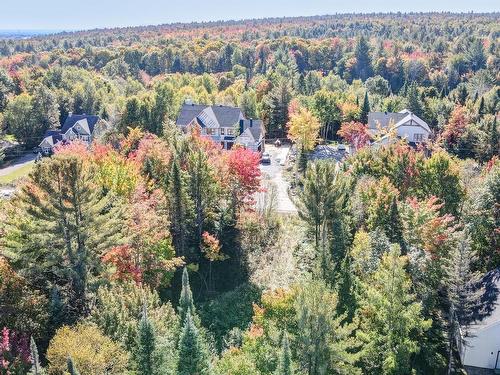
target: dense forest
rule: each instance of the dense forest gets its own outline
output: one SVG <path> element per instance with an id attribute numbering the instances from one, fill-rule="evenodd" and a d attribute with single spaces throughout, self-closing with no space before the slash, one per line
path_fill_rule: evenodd
<path id="1" fill-rule="evenodd" d="M 500 267 L 500 85 L 500 14 L 397 14 L 343 15 L 183 24 L 85 31 L 19 39 L 0 39 L 0 139 L 28 150 L 39 144 L 46 129 L 58 129 L 69 114 L 98 114 L 111 126 L 90 148 L 77 142 L 57 148 L 53 156 L 38 163 L 28 176 L 17 181 L 15 196 L 0 203 L 0 374 L 153 374 L 192 375 L 460 374 L 459 346 L 475 318 L 489 309 L 478 283 L 481 276 Z M 247 118 L 263 119 L 267 138 L 289 138 L 298 156 L 285 167 L 298 215 L 281 215 L 274 210 L 275 191 L 259 170 L 260 155 L 237 146 L 227 152 L 195 131 L 184 135 L 173 125 L 186 98 L 200 104 L 220 104 L 240 107 Z M 395 112 L 407 109 L 428 123 L 434 136 L 423 147 L 413 147 L 403 140 L 372 148 L 366 122 L 370 111 Z M 318 143 L 349 143 L 355 151 L 338 165 L 334 160 L 314 160 L 309 156 Z M 265 196 L 264 204 L 256 205 L 256 196 Z M 9 157 L 7 149 L 0 152 L 0 161 Z"/>

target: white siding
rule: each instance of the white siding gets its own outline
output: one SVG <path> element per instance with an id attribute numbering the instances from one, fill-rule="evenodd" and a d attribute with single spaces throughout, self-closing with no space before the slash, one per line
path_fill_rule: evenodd
<path id="1" fill-rule="evenodd" d="M 422 141 L 424 142 L 428 140 L 429 134 L 426 129 L 418 125 L 402 125 L 398 127 L 397 128 L 397 135 L 401 138 L 405 138 L 410 142 L 415 142 L 415 134 L 423 134 L 423 138 Z"/>

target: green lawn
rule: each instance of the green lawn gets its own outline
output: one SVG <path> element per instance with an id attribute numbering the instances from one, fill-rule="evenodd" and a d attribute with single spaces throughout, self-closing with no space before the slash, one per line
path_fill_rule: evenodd
<path id="1" fill-rule="evenodd" d="M 0 185 L 4 185 L 9 184 L 13 182 L 18 179 L 28 175 L 32 169 L 34 164 L 33 163 L 29 163 L 17 169 L 6 175 L 0 176 Z"/>

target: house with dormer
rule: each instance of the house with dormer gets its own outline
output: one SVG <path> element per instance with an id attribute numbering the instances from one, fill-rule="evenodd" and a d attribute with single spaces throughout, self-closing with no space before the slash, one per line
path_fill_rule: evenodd
<path id="1" fill-rule="evenodd" d="M 262 151 L 264 139 L 264 127 L 262 121 L 254 119 L 246 119 L 243 114 L 240 108 L 236 107 L 217 105 L 212 106 L 195 104 L 187 100 L 182 107 L 176 122 L 176 124 L 183 132 L 187 132 L 194 128 L 199 128 L 202 135 L 211 138 L 215 143 L 220 143 L 223 149 L 230 150 L 236 143 L 253 151 Z"/>
<path id="2" fill-rule="evenodd" d="M 98 116 L 94 115 L 77 115 L 70 113 L 64 123 L 60 130 L 49 130 L 46 132 L 42 141 L 39 145 L 43 154 L 47 155 L 52 153 L 55 146 L 61 143 L 69 142 L 74 140 L 78 140 L 85 143 L 90 144 L 95 137 L 106 125 L 105 121 Z"/>
<path id="3" fill-rule="evenodd" d="M 368 132 L 375 140 L 374 144 L 385 144 L 389 143 L 391 139 L 406 139 L 410 145 L 415 145 L 427 142 L 432 137 L 432 131 L 427 123 L 409 110 L 406 109 L 399 112 L 370 112 L 368 115 Z"/>

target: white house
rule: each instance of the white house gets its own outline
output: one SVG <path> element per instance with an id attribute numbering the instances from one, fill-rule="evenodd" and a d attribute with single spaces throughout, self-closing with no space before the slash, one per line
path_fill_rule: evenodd
<path id="1" fill-rule="evenodd" d="M 186 132 L 195 127 L 199 127 L 202 135 L 209 137 L 215 142 L 220 143 L 224 149 L 231 149 L 234 144 L 239 144 L 254 151 L 261 151 L 263 146 L 264 132 L 262 121 L 253 119 L 246 119 L 243 114 L 240 108 L 227 106 L 217 105 L 212 106 L 193 104 L 188 100 L 182 107 L 176 122 L 177 126 Z"/>
<path id="2" fill-rule="evenodd" d="M 394 113 L 392 112 L 370 112 L 368 116 L 368 130 L 371 136 L 376 139 L 378 137 L 375 143 L 386 144 L 392 139 L 391 134 L 393 134 L 398 138 L 405 139 L 411 144 L 417 144 L 425 142 L 429 140 L 432 134 L 432 132 L 428 124 L 413 113 L 406 109 L 402 111 Z"/>
<path id="3" fill-rule="evenodd" d="M 464 338 L 466 344 L 462 346 L 460 352 L 461 361 L 469 375 L 477 375 L 500 374 L 500 268 L 487 273 L 482 280 L 482 285 L 484 290 L 483 303 L 483 308 L 474 324 L 470 327 L 467 337 Z"/>
<path id="4" fill-rule="evenodd" d="M 105 122 L 99 116 L 91 115 L 73 115 L 71 112 L 66 119 L 61 129 L 62 130 L 48 130 L 45 134 L 43 139 L 39 146 L 44 154 L 48 154 L 52 153 L 54 147 L 61 142 L 66 142 L 74 140 L 79 140 L 85 143 L 90 144 L 96 135 L 98 133 L 106 126 Z"/>

